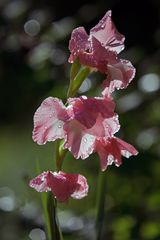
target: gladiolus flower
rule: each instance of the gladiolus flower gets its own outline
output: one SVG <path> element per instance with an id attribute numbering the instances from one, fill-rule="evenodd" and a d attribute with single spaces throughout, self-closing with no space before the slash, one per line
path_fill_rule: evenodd
<path id="1" fill-rule="evenodd" d="M 68 105 L 66 108 L 63 104 L 59 99 L 50 97 L 45 100 L 41 105 L 36 112 L 34 117 L 34 121 L 33 140 L 40 144 L 44 144 L 48 141 L 53 141 L 64 138 L 65 141 L 64 146 L 66 148 L 73 154 L 76 159 L 80 157 L 83 159 L 87 158 L 94 150 L 95 141 L 98 139 L 111 137 L 119 130 L 119 126 L 118 117 L 114 112 L 115 104 L 110 98 L 88 98 L 84 96 L 78 98 L 72 98 L 68 99 Z"/>
<path id="2" fill-rule="evenodd" d="M 108 138 L 113 136 L 119 129 L 120 125 L 119 126 L 118 116 L 114 112 L 115 105 L 113 101 L 109 98 L 93 98 L 81 97 L 79 98 L 74 98 L 68 100 L 71 106 L 72 106 L 70 112 L 72 117 L 70 121 L 66 124 L 64 126 L 65 131 L 67 132 L 64 147 L 69 149 L 75 158 L 80 158 L 84 159 L 88 157 L 94 150 L 95 142 L 96 140 L 104 137 Z"/>
<path id="3" fill-rule="evenodd" d="M 119 59 L 117 55 L 124 49 L 124 41 L 125 39 L 123 35 L 118 32 L 113 23 L 111 17 L 111 11 L 108 11 L 99 23 L 95 27 L 90 30 L 90 34 L 88 35 L 83 27 L 80 27 L 73 30 L 69 44 L 69 49 L 71 53 L 69 58 L 69 62 L 73 63 L 76 58 L 78 58 L 81 64 L 100 71 L 101 72 L 107 74 L 107 78 L 103 85 L 104 89 L 103 96 L 110 95 L 115 89 L 126 88 L 133 78 L 135 74 L 135 70 L 131 63 L 127 60 Z"/>
<path id="4" fill-rule="evenodd" d="M 80 27 L 73 30 L 69 44 L 69 48 L 71 52 L 71 54 L 69 58 L 69 62 L 72 62 L 78 57 L 81 63 L 85 65 L 84 61 L 88 62 L 88 66 L 93 67 L 97 67 L 98 69 L 98 62 L 94 61 L 96 56 L 100 51 L 100 54 L 98 54 L 99 59 L 95 59 L 100 61 L 100 56 L 101 58 L 102 62 L 103 60 L 105 65 L 110 59 L 112 62 L 112 57 L 117 55 L 119 52 L 123 50 L 124 46 L 124 40 L 125 40 L 124 36 L 119 33 L 115 27 L 111 19 L 111 11 L 108 11 L 98 24 L 90 30 L 90 34 L 88 35 L 83 27 Z"/>
<path id="5" fill-rule="evenodd" d="M 85 177 L 79 174 L 70 174 L 62 172 L 63 171 L 56 172 L 46 171 L 48 172 L 44 172 L 35 178 L 30 181 L 29 185 L 37 191 L 39 192 L 43 192 L 52 191 L 53 194 L 56 199 L 60 202 L 66 202 L 71 197 L 75 199 L 80 199 L 88 195 L 88 186 L 87 181 Z"/>

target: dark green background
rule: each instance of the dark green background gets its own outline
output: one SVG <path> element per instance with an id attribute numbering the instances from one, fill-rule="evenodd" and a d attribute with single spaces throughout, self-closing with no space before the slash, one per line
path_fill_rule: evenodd
<path id="1" fill-rule="evenodd" d="M 76 1 L 75 3 L 58 1 L 26 1 L 0 0 L 0 117 L 0 159 L 1 163 L 0 172 L 0 240 L 10 240 L 29 239 L 30 231 L 34 228 L 43 228 L 42 210 L 40 203 L 40 195 L 28 187 L 28 181 L 36 175 L 36 163 L 38 162 L 42 171 L 50 169 L 54 170 L 54 147 L 52 142 L 44 146 L 39 146 L 32 142 L 33 114 L 43 99 L 49 96 L 56 96 L 65 100 L 66 93 L 69 81 L 69 73 L 70 65 L 66 62 L 69 55 L 68 43 L 72 30 L 78 26 L 85 26 L 87 31 L 97 23 L 107 10 L 112 9 L 114 22 L 118 30 L 126 36 L 126 48 L 120 56 L 131 61 L 137 69 L 136 77 L 127 89 L 116 92 L 114 97 L 117 104 L 117 111 L 120 116 L 121 129 L 119 133 L 120 137 L 132 144 L 139 150 L 139 156 L 123 160 L 123 165 L 119 168 L 112 166 L 108 168 L 105 211 L 106 210 L 103 239 L 114 240 L 160 240 L 160 110 L 160 94 L 158 85 L 154 91 L 150 91 L 154 84 L 160 84 L 160 4 L 159 0 L 137 1 L 110 0 L 106 1 Z M 69 203 L 60 205 L 60 218 L 66 240 L 77 239 L 94 239 L 94 224 L 95 205 L 97 190 L 97 176 L 99 168 L 99 163 L 96 155 L 91 155 L 89 159 L 83 161 L 73 159 L 69 153 L 63 167 L 66 171 L 84 174 L 88 179 L 90 190 L 88 197 L 80 201 L 71 200 Z M 90 78 L 91 87 L 88 92 L 82 93 L 92 96 L 100 95 L 100 85 L 103 77 L 98 74 L 94 74 Z M 24 30 L 24 26 L 31 19 L 39 22 L 40 30 L 35 36 L 28 35 Z M 143 90 L 143 82 L 148 85 Z"/>

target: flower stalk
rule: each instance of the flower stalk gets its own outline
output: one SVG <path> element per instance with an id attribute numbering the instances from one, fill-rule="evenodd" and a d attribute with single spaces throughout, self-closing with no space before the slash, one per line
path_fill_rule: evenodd
<path id="1" fill-rule="evenodd" d="M 30 181 L 30 186 L 39 192 L 43 192 L 50 191 L 45 207 L 46 208 L 48 240 L 62 240 L 63 238 L 57 218 L 57 202 L 67 202 L 69 198 L 80 199 L 84 197 L 88 194 L 88 186 L 86 178 L 83 175 L 63 172 L 62 167 L 64 159 L 69 150 L 76 159 L 80 158 L 84 159 L 94 152 L 99 155 L 101 170 L 99 174 L 96 220 L 96 240 L 100 240 L 102 236 L 103 224 L 105 212 L 106 190 L 106 167 L 114 162 L 116 166 L 120 166 L 122 162 L 121 156 L 129 157 L 138 153 L 136 149 L 131 145 L 120 139 L 115 137 L 115 133 L 119 131 L 120 127 L 118 116 L 115 112 L 115 104 L 111 95 L 116 90 L 126 88 L 132 80 L 135 74 L 135 70 L 132 64 L 127 60 L 119 59 L 118 55 L 124 48 L 124 36 L 118 32 L 111 20 L 111 11 L 108 11 L 99 23 L 90 30 L 89 36 L 83 27 L 76 28 L 72 33 L 69 43 L 70 56 L 68 60 L 72 64 L 70 72 L 70 82 L 67 94 L 67 101 L 65 105 L 61 100 L 52 96 L 45 99 L 35 113 L 34 118 L 33 140 L 41 145 L 51 141 L 57 140 L 56 149 L 56 171 L 50 171 L 44 172 Z M 107 76 L 103 83 L 102 97 L 89 97 L 85 96 L 75 97 L 76 93 L 87 76 L 91 73 L 92 69 L 99 71 Z"/>
<path id="2" fill-rule="evenodd" d="M 63 240 L 63 238 L 61 230 L 58 222 L 57 215 L 57 201 L 50 192 L 49 194 L 48 192 L 47 208 L 47 210 L 49 218 L 49 236 L 50 240 Z"/>
<path id="3" fill-rule="evenodd" d="M 59 140 L 58 142 L 57 140 L 56 149 L 56 163 L 57 171 L 63 170 L 62 169 L 62 167 L 63 161 L 68 151 L 67 149 L 64 149 L 64 142 L 63 140 Z"/>
<path id="4" fill-rule="evenodd" d="M 49 193 L 48 196 L 47 205 L 48 219 L 49 221 L 47 229 L 48 231 L 48 236 L 49 240 L 63 240 L 63 236 L 62 233 L 57 217 L 57 200 L 53 197 L 51 193 Z M 72 97 L 74 96 L 81 85 L 90 72 L 90 69 L 86 67 L 81 67 L 78 60 L 74 62 L 76 63 L 72 65 L 70 73 L 70 83 L 68 91 L 68 97 Z M 56 144 L 56 162 L 57 172 L 58 172 L 63 169 L 62 168 L 63 161 L 68 151 L 67 149 L 64 149 L 64 142 L 63 140 L 59 140 Z"/>

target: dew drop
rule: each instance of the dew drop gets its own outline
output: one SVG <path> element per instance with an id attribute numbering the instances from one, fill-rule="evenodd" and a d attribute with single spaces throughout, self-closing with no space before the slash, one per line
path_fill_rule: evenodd
<path id="1" fill-rule="evenodd" d="M 112 164 L 114 161 L 114 159 L 112 155 L 108 155 L 108 160 L 107 158 L 108 162 L 108 165 L 112 165 Z"/>
<path id="2" fill-rule="evenodd" d="M 83 141 L 86 143 L 87 141 L 87 139 L 85 137 Z"/>
<path id="3" fill-rule="evenodd" d="M 62 123 L 59 123 L 58 128 L 61 128 L 62 127 Z"/>

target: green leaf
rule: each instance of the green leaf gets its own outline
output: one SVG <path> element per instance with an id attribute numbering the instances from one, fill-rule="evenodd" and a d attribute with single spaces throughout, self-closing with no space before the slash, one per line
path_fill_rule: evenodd
<path id="1" fill-rule="evenodd" d="M 70 81 L 72 82 L 76 76 L 79 70 L 80 70 L 81 64 L 80 64 L 78 59 L 76 59 L 73 63 L 71 67 L 70 74 Z"/>

